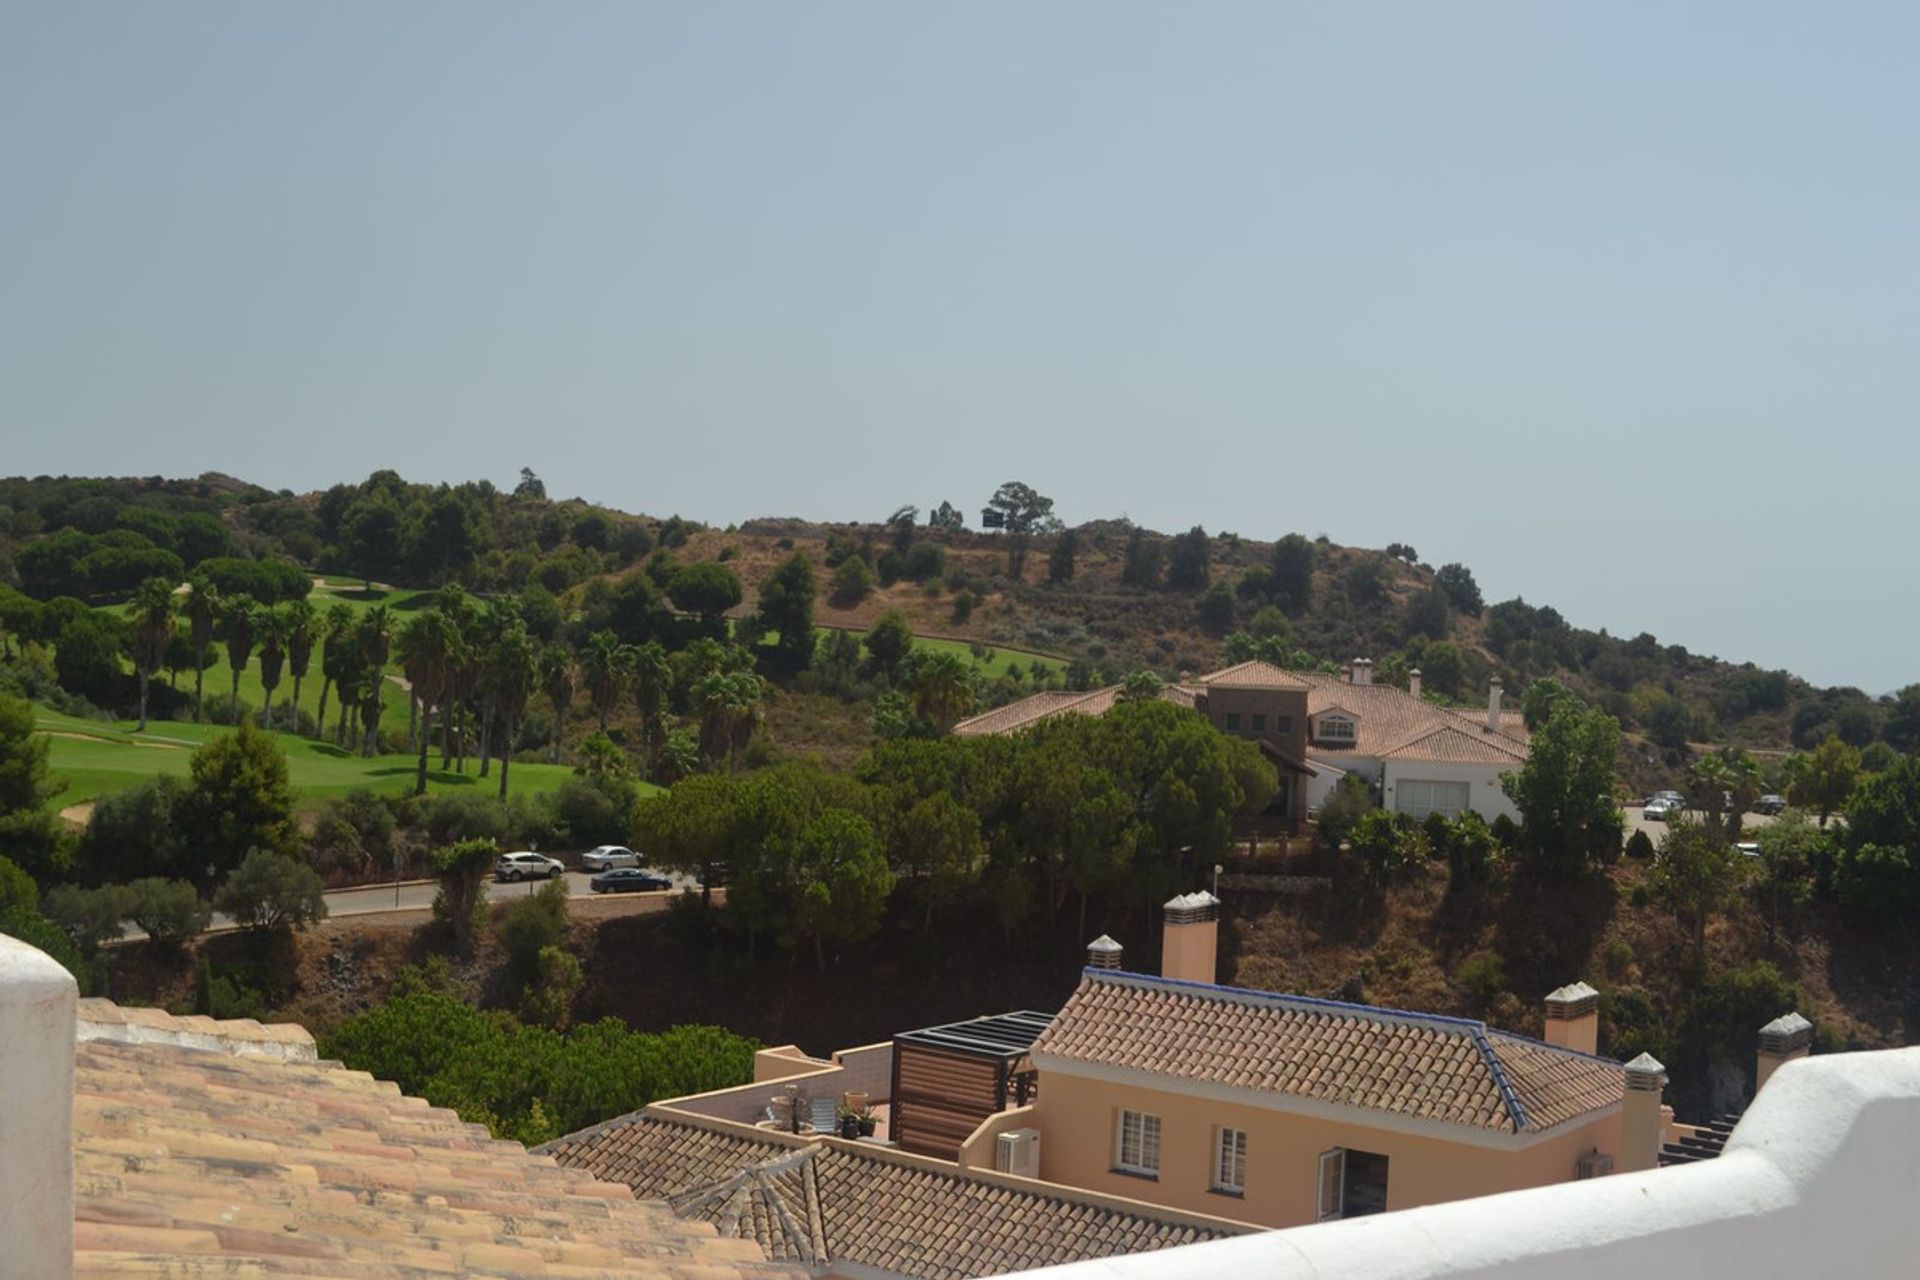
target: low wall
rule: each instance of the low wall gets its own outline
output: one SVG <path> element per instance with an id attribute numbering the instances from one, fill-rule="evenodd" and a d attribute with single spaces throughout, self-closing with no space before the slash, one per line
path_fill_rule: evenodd
<path id="1" fill-rule="evenodd" d="M 829 1099 L 837 1103 L 845 1092 L 865 1091 L 874 1103 L 886 1101 L 890 1095 L 892 1047 L 890 1043 L 841 1051 L 831 1063 L 793 1055 L 799 1052 L 791 1046 L 759 1051 L 755 1062 L 756 1080 L 750 1084 L 656 1103 L 673 1111 L 744 1123 L 755 1123 L 764 1118 L 767 1106 L 793 1086 L 810 1099 Z"/>
<path id="2" fill-rule="evenodd" d="M 995 1170 L 997 1137 L 1005 1131 L 1033 1126 L 1037 1109 L 1030 1105 L 999 1112 L 983 1121 L 961 1145 L 956 1158 L 958 1165 L 964 1169 Z"/>
<path id="3" fill-rule="evenodd" d="M 876 1104 L 890 1099 L 892 1083 L 893 1043 L 889 1042 L 839 1051 L 834 1054 L 834 1060 L 843 1070 L 843 1082 L 840 1087 L 842 1092 L 864 1092 Z"/>
<path id="4" fill-rule="evenodd" d="M 1339 1277 L 1343 1280 L 1695 1280 L 1702 1275 L 1738 1276 L 1741 1280 L 1805 1280 L 1806 1276 L 1871 1277 L 1914 1275 L 1920 1252 L 1920 1159 L 1920 1048 L 1815 1057 L 1787 1064 L 1776 1073 L 1740 1122 L 1720 1159 L 1612 1176 L 1027 1273 L 1052 1280 L 1206 1280 L 1225 1275 L 1256 1275 L 1268 1280 Z"/>
<path id="5" fill-rule="evenodd" d="M 1223 873 L 1217 877 L 1218 887 L 1223 890 L 1230 890 L 1300 896 L 1331 890 L 1333 883 L 1332 876 L 1249 873 Z"/>

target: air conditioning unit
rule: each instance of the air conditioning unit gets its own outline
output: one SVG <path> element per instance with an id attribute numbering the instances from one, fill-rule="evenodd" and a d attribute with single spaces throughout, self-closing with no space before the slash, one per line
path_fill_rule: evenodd
<path id="1" fill-rule="evenodd" d="M 1591 1149 L 1578 1158 L 1576 1165 L 1576 1180 L 1586 1180 L 1611 1175 L 1614 1170 L 1614 1156 L 1595 1149 Z"/>
<path id="2" fill-rule="evenodd" d="M 1040 1175 L 1040 1131 L 1031 1127 L 1002 1132 L 997 1136 L 995 1167 L 997 1171 L 1037 1179 Z"/>

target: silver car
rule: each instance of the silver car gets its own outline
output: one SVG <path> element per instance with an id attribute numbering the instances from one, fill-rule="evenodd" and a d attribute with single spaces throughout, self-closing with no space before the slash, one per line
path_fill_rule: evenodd
<path id="1" fill-rule="evenodd" d="M 582 855 L 581 861 L 582 869 L 589 872 L 598 872 L 618 868 L 638 868 L 641 864 L 641 860 L 636 852 L 621 846 L 602 845 Z"/>
<path id="2" fill-rule="evenodd" d="M 496 878 L 503 881 L 517 881 L 540 878 L 550 879 L 560 876 L 564 870 L 564 865 L 558 860 L 532 852 L 505 853 L 498 859 L 495 869 Z"/>

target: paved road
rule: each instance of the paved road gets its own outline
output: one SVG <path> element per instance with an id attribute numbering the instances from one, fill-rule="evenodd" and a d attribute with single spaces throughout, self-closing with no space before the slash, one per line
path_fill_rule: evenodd
<path id="1" fill-rule="evenodd" d="M 1629 838 L 1637 830 L 1644 830 L 1657 847 L 1670 826 L 1666 821 L 1645 819 L 1643 805 L 1630 805 L 1625 807 L 1626 825 L 1625 833 Z M 1773 823 L 1774 817 L 1753 813 L 1742 814 L 1742 832 L 1751 832 Z M 1701 822 L 1705 815 L 1699 812 L 1689 812 L 1687 819 L 1694 822 Z M 1743 833 L 1742 840 L 1751 838 Z"/>
<path id="2" fill-rule="evenodd" d="M 430 908 L 436 893 L 436 884 L 429 882 L 405 882 L 396 889 L 392 884 L 331 891 L 325 895 L 330 918 L 401 910 Z M 490 900 L 498 901 L 531 895 L 544 887 L 546 881 L 529 881 L 516 884 L 488 880 L 487 889 Z M 569 870 L 561 877 L 572 897 L 596 897 L 589 888 L 589 874 Z M 672 872 L 669 876 L 675 890 L 700 888 L 697 879 Z"/>

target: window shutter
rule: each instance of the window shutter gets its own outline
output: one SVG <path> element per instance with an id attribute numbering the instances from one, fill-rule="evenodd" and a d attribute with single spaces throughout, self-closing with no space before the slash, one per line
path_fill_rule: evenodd
<path id="1" fill-rule="evenodd" d="M 1341 1218 L 1344 1196 L 1345 1168 L 1345 1149 L 1334 1149 L 1321 1154 L 1319 1158 L 1319 1191 L 1318 1222 Z"/>

